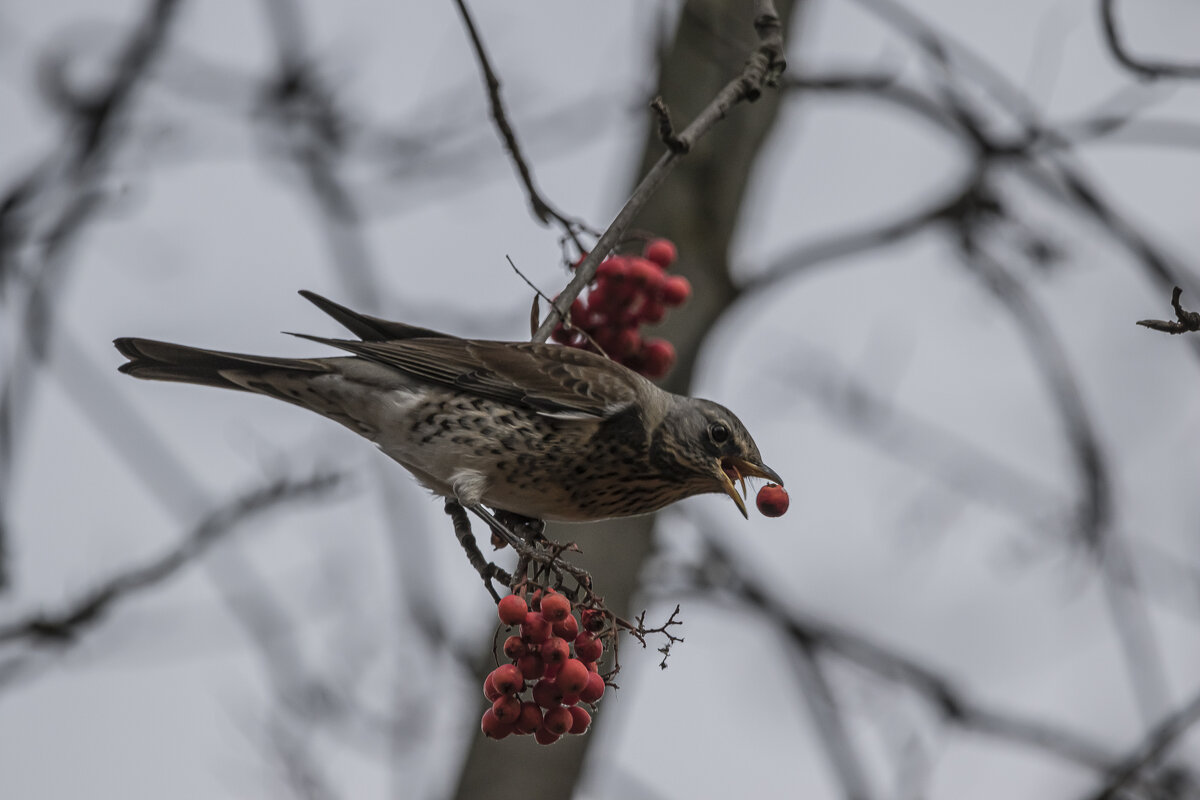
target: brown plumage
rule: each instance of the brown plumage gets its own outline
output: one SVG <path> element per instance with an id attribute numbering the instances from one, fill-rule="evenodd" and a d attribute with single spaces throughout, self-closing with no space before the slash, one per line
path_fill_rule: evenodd
<path id="1" fill-rule="evenodd" d="M 113 344 L 130 360 L 119 369 L 137 378 L 185 382 L 260 393 L 313 410 L 369 438 L 434 492 L 469 506 L 481 505 L 538 519 L 584 521 L 648 513 L 691 495 L 724 491 L 747 513 L 733 482 L 748 475 L 783 482 L 762 460 L 755 442 L 734 414 L 716 403 L 667 393 L 637 373 L 599 355 L 557 345 L 468 340 L 409 325 L 362 315 L 308 291 L 300 293 L 360 338 L 348 341 L 296 334 L 347 351 L 352 356 L 306 359 L 263 357 L 207 350 L 137 338 L 118 338 Z"/>

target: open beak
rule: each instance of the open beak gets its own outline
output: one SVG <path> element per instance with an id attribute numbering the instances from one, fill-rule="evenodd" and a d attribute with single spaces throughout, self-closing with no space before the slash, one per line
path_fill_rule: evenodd
<path id="1" fill-rule="evenodd" d="M 745 477 L 757 477 L 766 479 L 774 483 L 783 485 L 783 480 L 775 471 L 764 465 L 757 464 L 737 457 L 726 457 L 719 460 L 719 464 L 724 491 L 732 498 L 744 517 L 748 519 L 748 512 L 745 504 L 746 490 Z M 733 480 L 739 481 L 741 491 L 740 496 Z"/>

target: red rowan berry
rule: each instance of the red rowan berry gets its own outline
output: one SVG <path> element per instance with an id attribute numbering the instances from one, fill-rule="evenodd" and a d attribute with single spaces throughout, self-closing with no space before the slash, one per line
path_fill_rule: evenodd
<path id="1" fill-rule="evenodd" d="M 499 740 L 504 738 L 512 733 L 514 729 L 511 723 L 504 723 L 497 719 L 491 707 L 484 712 L 481 722 L 481 729 L 484 734 L 490 738 Z"/>
<path id="2" fill-rule="evenodd" d="M 769 483 L 761 488 L 757 495 L 756 502 L 758 509 L 765 517 L 780 517 L 789 509 L 789 498 L 785 489 L 777 484 Z"/>
<path id="3" fill-rule="evenodd" d="M 568 642 L 573 642 L 577 636 L 579 631 L 579 624 L 574 616 L 570 615 L 560 622 L 555 622 L 552 626 L 552 631 L 553 635 L 559 637 Z"/>
<path id="4" fill-rule="evenodd" d="M 612 291 L 608 284 L 597 284 L 590 289 L 587 296 L 589 308 L 591 309 L 593 314 L 602 313 L 606 308 Z"/>
<path id="5" fill-rule="evenodd" d="M 586 319 L 588 314 L 586 305 L 582 299 L 578 297 L 572 301 L 569 311 L 571 323 L 577 326 Z"/>
<path id="6" fill-rule="evenodd" d="M 563 695 L 562 691 L 555 681 L 546 679 L 542 679 L 535 684 L 532 691 L 532 698 L 535 703 L 543 708 L 549 709 L 560 705 Z"/>
<path id="7" fill-rule="evenodd" d="M 527 643 L 540 644 L 546 641 L 550 635 L 550 624 L 539 612 L 529 612 L 520 628 L 521 636 Z"/>
<path id="8" fill-rule="evenodd" d="M 662 339 L 652 339 L 645 342 L 641 351 L 643 366 L 642 372 L 649 377 L 654 378 L 661 377 L 667 373 L 674 362 L 676 357 L 675 350 L 671 343 Z"/>
<path id="9" fill-rule="evenodd" d="M 555 681 L 565 695 L 579 694 L 584 690 L 588 683 L 590 673 L 585 665 L 581 660 L 573 658 L 568 660 L 561 666 Z"/>
<path id="10" fill-rule="evenodd" d="M 544 745 L 549 745 L 554 743 L 559 740 L 561 736 L 553 733 L 547 729 L 544 724 L 535 731 L 535 738 L 538 743 Z"/>
<path id="11" fill-rule="evenodd" d="M 524 622 L 528 611 L 527 603 L 520 595 L 508 595 L 500 600 L 497 609 L 500 621 L 507 625 L 519 625 Z"/>
<path id="12" fill-rule="evenodd" d="M 615 256 L 604 260 L 597 266 L 596 277 L 597 281 L 601 283 L 619 282 L 629 277 L 632 271 L 630 260 L 621 256 Z"/>
<path id="13" fill-rule="evenodd" d="M 566 596 L 556 593 L 548 593 L 542 597 L 541 608 L 541 612 L 544 618 L 552 623 L 563 621 L 571 612 L 571 605 L 570 601 Z"/>
<path id="14" fill-rule="evenodd" d="M 536 653 L 527 653 L 516 660 L 516 664 L 525 680 L 537 680 L 544 676 L 545 672 L 545 664 L 540 654 Z"/>
<path id="15" fill-rule="evenodd" d="M 529 701 L 523 701 L 521 705 L 520 713 L 515 723 L 516 732 L 520 734 L 527 734 L 532 733 L 538 729 L 543 724 L 543 718 L 542 711 L 536 703 Z"/>
<path id="16" fill-rule="evenodd" d="M 603 629 L 606 625 L 606 621 L 604 612 L 597 609 L 589 608 L 584 608 L 580 614 L 582 627 L 586 630 L 594 633 Z"/>
<path id="17" fill-rule="evenodd" d="M 505 695 L 494 701 L 491 710 L 494 715 L 499 722 L 509 724 L 514 724 L 517 720 L 521 712 L 521 701 L 514 696 L 510 695 Z"/>
<path id="18" fill-rule="evenodd" d="M 507 657 L 515 661 L 521 658 L 527 652 L 527 648 L 526 644 L 522 638 L 516 635 L 507 637 L 503 645 L 503 651 Z"/>
<path id="19" fill-rule="evenodd" d="M 689 299 L 692 290 L 689 280 L 683 276 L 675 275 L 667 278 L 663 284 L 661 293 L 663 303 L 668 306 L 680 306 Z"/>
<path id="20" fill-rule="evenodd" d="M 564 639 L 556 636 L 551 636 L 541 645 L 540 654 L 547 667 L 559 667 L 570 658 L 570 647 Z"/>
<path id="21" fill-rule="evenodd" d="M 584 662 L 593 662 L 598 661 L 603 651 L 603 644 L 593 633 L 585 631 L 579 634 L 574 643 L 575 652 L 578 659 Z"/>
<path id="22" fill-rule="evenodd" d="M 521 690 L 524 685 L 524 679 L 519 668 L 513 664 L 502 664 L 489 674 L 494 688 L 502 695 L 512 694 Z"/>
<path id="23" fill-rule="evenodd" d="M 587 710 L 577 706 L 571 706 L 568 710 L 572 717 L 572 724 L 568 733 L 577 735 L 585 733 L 591 725 L 591 715 Z"/>
<path id="24" fill-rule="evenodd" d="M 571 729 L 573 722 L 573 717 L 568 708 L 562 706 L 558 706 L 548 710 L 544 716 L 543 727 L 554 734 L 560 736 Z"/>
<path id="25" fill-rule="evenodd" d="M 639 321 L 646 324 L 656 324 L 662 321 L 666 315 L 666 309 L 663 302 L 656 300 L 650 300 L 640 310 L 638 314 Z"/>
<path id="26" fill-rule="evenodd" d="M 503 693 L 497 690 L 493 682 L 492 675 L 489 673 L 483 684 L 483 692 L 486 699 L 493 702 L 498 698 L 504 695 Z"/>
<path id="27" fill-rule="evenodd" d="M 632 282 L 656 291 L 662 286 L 665 280 L 664 273 L 658 265 L 643 258 L 634 258 L 629 268 L 629 278 Z"/>
<path id="28" fill-rule="evenodd" d="M 583 702 L 590 703 L 595 703 L 603 696 L 605 689 L 605 683 L 603 678 L 597 673 L 593 672 L 589 672 L 588 682 L 585 688 L 580 694 L 580 698 Z"/>
<path id="29" fill-rule="evenodd" d="M 649 241 L 645 247 L 644 254 L 645 258 L 657 264 L 664 269 L 668 267 L 674 262 L 677 257 L 677 249 L 673 242 L 667 239 L 660 238 Z"/>

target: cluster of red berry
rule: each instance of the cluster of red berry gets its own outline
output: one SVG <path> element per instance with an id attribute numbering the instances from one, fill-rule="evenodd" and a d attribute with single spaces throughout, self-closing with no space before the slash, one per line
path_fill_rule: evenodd
<path id="1" fill-rule="evenodd" d="M 661 378 L 671 368 L 676 357 L 673 345 L 664 339 L 643 339 L 638 328 L 644 324 L 656 324 L 665 317 L 667 309 L 683 305 L 691 295 L 691 286 L 687 278 L 665 272 L 678 256 L 675 245 L 666 238 L 648 241 L 642 256 L 614 255 L 601 262 L 586 295 L 576 299 L 570 308 L 570 325 L 560 324 L 551 335 L 556 342 L 583 349 L 599 349 L 614 360 L 650 378 Z"/>
<path id="2" fill-rule="evenodd" d="M 503 645 L 504 654 L 512 661 L 495 668 L 484 681 L 484 695 L 493 704 L 482 714 L 481 729 L 490 738 L 501 739 L 511 734 L 533 734 L 540 744 L 551 744 L 567 733 L 583 734 L 591 723 L 591 714 L 577 703 L 595 704 L 605 692 L 605 683 L 596 666 L 604 647 L 597 635 L 606 625 L 604 614 L 596 609 L 582 608 L 577 619 L 573 614 L 571 602 L 566 596 L 550 590 L 544 593 L 539 590 L 532 595 L 529 605 L 520 595 L 507 595 L 498 605 L 499 620 L 507 626 L 519 626 L 519 635 L 508 636 Z M 521 695 L 528 687 L 531 699 L 522 699 Z"/>

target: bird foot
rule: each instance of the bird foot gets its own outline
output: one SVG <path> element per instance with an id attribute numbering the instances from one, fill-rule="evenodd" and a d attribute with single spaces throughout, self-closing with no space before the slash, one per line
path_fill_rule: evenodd
<path id="1" fill-rule="evenodd" d="M 509 528 L 514 533 L 521 536 L 528 544 L 539 545 L 549 543 L 544 534 L 546 523 L 542 520 L 502 510 L 495 510 L 493 514 L 497 521 Z M 492 543 L 495 544 L 495 536 Z"/>

